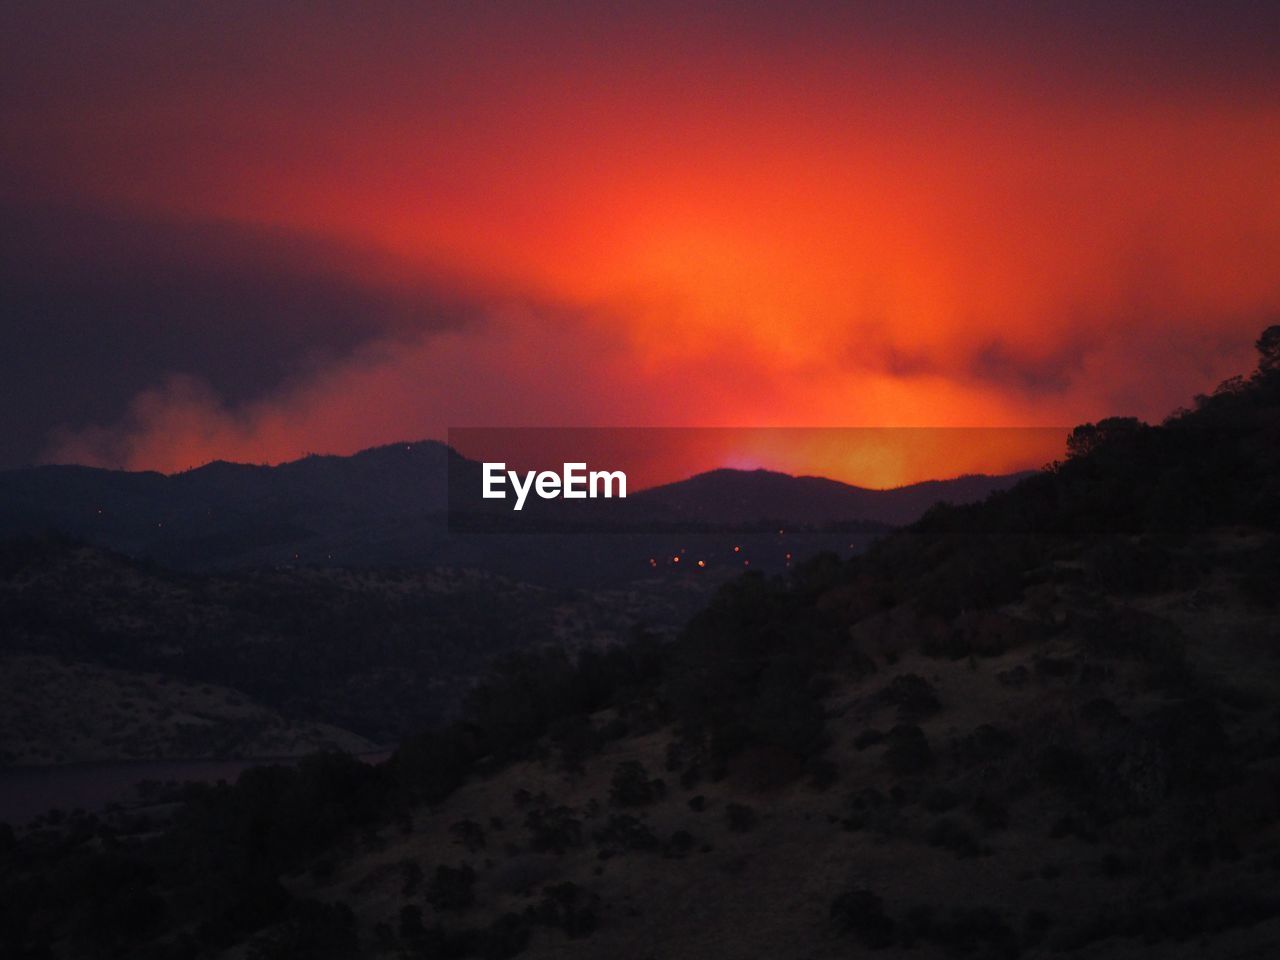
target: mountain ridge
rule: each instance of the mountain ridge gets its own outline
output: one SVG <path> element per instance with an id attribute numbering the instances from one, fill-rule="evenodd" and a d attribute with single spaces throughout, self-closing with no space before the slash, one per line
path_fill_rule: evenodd
<path id="1" fill-rule="evenodd" d="M 293 563 L 433 566 L 503 562 L 496 542 L 450 537 L 449 509 L 477 509 L 506 523 L 511 512 L 494 501 L 450 500 L 450 482 L 478 491 L 480 466 L 440 441 L 422 440 L 370 447 L 349 456 L 314 454 L 273 466 L 219 460 L 174 474 L 65 465 L 49 465 L 0 471 L 0 537 L 56 532 L 100 546 L 191 569 L 229 569 Z M 619 516 L 632 523 L 678 530 L 776 521 L 783 525 L 816 526 L 849 521 L 894 527 L 916 519 L 938 500 L 966 504 L 1013 484 L 1024 474 L 928 481 L 889 490 L 862 488 L 827 478 L 721 468 L 636 492 L 624 503 L 592 504 L 568 513 L 563 502 L 547 514 L 571 520 L 585 516 L 589 524 Z"/>

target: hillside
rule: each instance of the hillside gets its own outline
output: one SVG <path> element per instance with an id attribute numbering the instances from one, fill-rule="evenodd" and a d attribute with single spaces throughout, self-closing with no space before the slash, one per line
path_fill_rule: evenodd
<path id="1" fill-rule="evenodd" d="M 371 741 L 384 744 L 451 715 L 470 683 L 499 656 L 549 645 L 568 650 L 620 642 L 641 622 L 657 627 L 677 623 L 699 594 L 672 587 L 661 593 L 556 591 L 468 570 L 382 571 L 309 568 L 222 575 L 177 572 L 80 544 L 47 538 L 0 543 L 0 658 L 10 719 L 0 740 L 0 764 L 119 758 L 281 756 L 332 744 L 351 749 Z"/>
<path id="2" fill-rule="evenodd" d="M 249 700 L 242 692 L 230 688 L 173 679 L 166 674 L 114 669 L 91 661 L 73 661 L 56 657 L 17 654 L 0 656 L 0 767 L 166 758 L 206 759 L 300 756 L 328 749 L 357 754 L 373 751 L 378 745 L 353 733 L 319 722 L 289 718 Z"/>
<path id="3" fill-rule="evenodd" d="M 1230 577 L 1219 574 L 1184 587 L 1108 602 L 1088 588 L 1048 580 L 1030 601 L 964 619 L 965 634 L 898 609 L 859 622 L 852 635 L 866 662 L 827 664 L 808 679 L 821 720 L 758 689 L 740 722 L 764 721 L 721 758 L 714 737 L 731 731 L 717 717 L 709 739 L 688 738 L 679 726 L 623 711 L 634 734 L 608 741 L 586 762 L 552 739 L 535 757 L 469 780 L 446 801 L 414 810 L 411 835 L 383 830 L 319 875 L 300 875 L 285 885 L 299 900 L 347 904 L 361 940 L 375 945 L 381 935 L 411 956 L 486 956 L 507 938 L 530 958 L 787 956 L 836 959 L 873 948 L 916 956 L 1206 956 L 1206 937 L 1217 955 L 1263 956 L 1280 944 L 1280 745 L 1273 705 L 1280 694 L 1275 610 L 1243 603 Z M 1232 533 L 1194 545 L 1200 559 L 1230 567 L 1257 547 L 1257 538 Z M 837 604 L 845 592 L 832 587 L 810 595 L 817 604 Z M 945 654 L 919 647 L 931 634 L 956 647 Z M 592 717 L 597 732 L 618 721 L 608 712 Z"/>
<path id="4" fill-rule="evenodd" d="M 871 952 L 918 957 L 1271 957 L 1280 946 L 1280 618 L 1280 357 L 1264 351 L 1259 369 L 1155 427 L 1119 418 L 1077 428 L 1067 460 L 978 505 L 940 508 L 857 557 L 820 556 L 776 578 L 750 573 L 725 585 L 670 643 L 644 639 L 571 658 L 550 653 L 513 659 L 467 697 L 460 721 L 406 740 L 388 763 L 370 769 L 336 754 L 247 773 L 234 788 L 189 789 L 166 831 L 134 815 L 44 823 L 6 843 L 0 928 L 14 950 L 47 947 L 56 956 L 317 958 L 394 957 L 840 957 Z"/>

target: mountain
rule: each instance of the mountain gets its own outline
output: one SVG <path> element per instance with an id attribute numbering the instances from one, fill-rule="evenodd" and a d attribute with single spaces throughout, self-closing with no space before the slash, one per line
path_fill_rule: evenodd
<path id="1" fill-rule="evenodd" d="M 915 521 L 936 503 L 966 504 L 982 500 L 992 493 L 1010 487 L 1030 473 L 995 476 L 968 475 L 946 480 L 933 480 L 885 490 L 864 488 L 821 477 L 792 475 L 760 469 L 751 471 L 719 468 L 681 481 L 639 492 L 635 499 L 680 522 L 723 524 L 748 524 L 766 520 L 805 525 L 818 525 L 861 521 L 898 527 Z"/>
<path id="2" fill-rule="evenodd" d="M 474 565 L 517 576 L 572 575 L 575 569 L 599 569 L 597 548 L 576 537 L 561 551 L 522 538 L 539 529 L 531 525 L 549 516 L 599 534 L 632 528 L 674 530 L 766 522 L 800 526 L 853 522 L 880 528 L 913 521 L 939 500 L 966 504 L 1012 484 L 1018 477 L 964 477 L 881 491 L 863 489 L 829 480 L 758 471 L 720 470 L 638 493 L 623 501 L 539 504 L 515 515 L 505 502 L 479 501 L 481 467 L 438 442 L 425 441 L 372 448 L 351 456 L 313 456 L 272 467 L 218 461 L 180 474 L 136 473 L 72 466 L 47 466 L 0 472 L 0 537 L 55 532 L 127 554 L 147 557 L 184 569 L 232 569 L 297 563 L 360 566 Z M 509 538 L 449 536 L 450 489 L 454 490 L 455 519 L 471 510 L 484 517 Z M 634 556 L 666 553 L 667 542 L 636 542 Z M 475 497 L 459 499 L 458 491 L 474 491 Z M 564 532 L 554 524 L 541 532 Z"/>
<path id="3" fill-rule="evenodd" d="M 448 462 L 453 453 L 443 444 L 427 441 L 369 449 L 349 457 L 313 456 L 272 467 L 218 461 L 180 474 L 136 473 L 75 466 L 47 466 L 0 472 L 0 537 L 55 531 L 106 547 L 192 568 L 250 566 L 291 561 L 304 549 L 311 561 L 323 561 L 335 547 L 349 551 L 341 560 L 356 563 L 379 561 L 379 542 L 411 530 L 422 537 L 420 549 L 427 556 L 443 532 Z"/>

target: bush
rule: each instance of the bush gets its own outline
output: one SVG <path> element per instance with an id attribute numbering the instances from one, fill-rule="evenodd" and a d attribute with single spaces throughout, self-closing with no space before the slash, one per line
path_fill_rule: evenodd
<path id="1" fill-rule="evenodd" d="M 402 884 L 401 891 L 403 897 L 409 897 L 414 894 L 424 878 L 424 873 L 418 862 L 412 859 L 405 859 L 400 864 Z"/>
<path id="2" fill-rule="evenodd" d="M 1003 728 L 990 724 L 982 724 L 971 732 L 955 741 L 953 748 L 955 758 L 960 765 L 966 769 L 998 762 L 1009 756 L 1017 746 L 1018 740 L 1013 734 Z"/>
<path id="3" fill-rule="evenodd" d="M 934 922 L 927 934 L 927 938 L 942 946 L 950 952 L 958 954 L 971 954 L 984 947 L 986 956 L 1008 958 L 1016 957 L 1019 952 L 1017 936 L 997 911 L 989 907 L 954 908 L 946 921 Z"/>
<path id="4" fill-rule="evenodd" d="M 695 838 L 687 830 L 678 830 L 671 835 L 664 848 L 664 855 L 670 858 L 681 858 L 690 853 L 696 844 Z"/>
<path id="5" fill-rule="evenodd" d="M 830 907 L 830 915 L 843 932 L 854 935 L 862 944 L 870 949 L 884 949 L 894 944 L 895 924 L 885 911 L 880 897 L 864 889 L 855 889 L 841 894 L 835 898 Z"/>
<path id="6" fill-rule="evenodd" d="M 884 741 L 886 735 L 881 731 L 874 728 L 869 728 L 859 732 L 854 739 L 853 744 L 856 750 L 862 751 L 872 746 L 878 745 Z"/>
<path id="7" fill-rule="evenodd" d="M 886 739 L 888 743 L 884 756 L 884 760 L 890 771 L 899 776 L 907 776 L 921 773 L 933 764 L 933 754 L 925 734 L 917 725 L 901 724 L 891 730 Z"/>
<path id="8" fill-rule="evenodd" d="M 946 849 L 963 858 L 977 857 L 985 852 L 983 848 L 964 826 L 951 818 L 943 817 L 936 821 L 928 831 L 927 838 L 929 845 Z"/>
<path id="9" fill-rule="evenodd" d="M 507 913 L 495 919 L 480 935 L 474 952 L 485 960 L 508 960 L 524 952 L 528 945 L 531 933 L 529 920 L 515 913 Z"/>
<path id="10" fill-rule="evenodd" d="M 563 854 L 569 848 L 579 846 L 582 841 L 582 821 L 575 816 L 573 809 L 563 806 L 551 807 L 553 808 L 532 810 L 526 815 L 525 824 L 531 832 L 530 845 L 535 852 Z"/>
<path id="11" fill-rule="evenodd" d="M 594 931 L 598 923 L 599 896 L 593 894 L 589 895 L 574 882 L 566 881 L 545 889 L 543 898 L 535 907 L 529 908 L 527 915 L 539 924 L 561 930 L 572 939 L 588 936 Z"/>
<path id="12" fill-rule="evenodd" d="M 276 929 L 255 939 L 248 950 L 249 960 L 344 960 L 357 954 L 358 944 L 352 910 L 344 903 L 322 903 L 311 899 L 294 903 L 285 923 Z"/>
<path id="13" fill-rule="evenodd" d="M 439 910 L 453 912 L 462 912 L 470 908 L 475 902 L 474 885 L 476 877 L 473 869 L 467 863 L 456 868 L 443 865 L 438 866 L 426 894 L 426 901 Z"/>
<path id="14" fill-rule="evenodd" d="M 470 853 L 475 853 L 482 849 L 486 846 L 486 835 L 482 825 L 469 819 L 453 823 L 448 830 L 456 838 L 455 842 L 461 845 Z"/>
<path id="15" fill-rule="evenodd" d="M 594 838 L 600 849 L 600 855 L 603 860 L 623 851 L 649 851 L 658 849 L 661 845 L 658 839 L 648 827 L 635 817 L 628 815 L 613 815 L 605 827 L 595 833 Z"/>
<path id="16" fill-rule="evenodd" d="M 923 798 L 923 804 L 926 810 L 932 813 L 944 813 L 954 808 L 959 802 L 954 792 L 943 786 L 938 786 L 928 791 Z"/>
<path id="17" fill-rule="evenodd" d="M 839 769 L 835 763 L 823 758 L 814 758 L 807 764 L 808 777 L 808 785 L 815 790 L 824 791 L 833 786 L 839 779 Z"/>
<path id="18" fill-rule="evenodd" d="M 905 674 L 897 677 L 881 691 L 880 696 L 884 701 L 896 707 L 899 719 L 904 721 L 921 719 L 937 712 L 942 708 L 933 685 L 917 674 Z"/>
<path id="19" fill-rule="evenodd" d="M 994 798 L 984 795 L 980 795 L 972 802 L 971 811 L 976 820 L 987 830 L 1002 830 L 1007 827 L 1009 817 L 1007 808 L 1004 803 Z"/>
<path id="20" fill-rule="evenodd" d="M 644 766 L 636 761 L 626 761 L 616 766 L 612 779 L 610 794 L 610 801 L 614 806 L 625 807 L 639 807 L 652 805 L 665 795 L 665 785 L 662 780 L 650 779 Z"/>
<path id="21" fill-rule="evenodd" d="M 741 833 L 748 832 L 753 829 L 757 822 L 758 818 L 754 809 L 749 806 L 738 803 L 729 803 L 726 807 L 726 817 L 728 828 L 733 832 Z"/>

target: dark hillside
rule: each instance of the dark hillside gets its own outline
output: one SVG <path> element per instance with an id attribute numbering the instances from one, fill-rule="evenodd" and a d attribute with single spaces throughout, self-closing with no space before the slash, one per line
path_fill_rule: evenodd
<path id="1" fill-rule="evenodd" d="M 780 577 L 746 576 L 731 583 L 668 645 L 643 640 L 599 654 L 520 656 L 468 697 L 459 723 L 408 740 L 389 763 L 371 770 L 335 755 L 246 775 L 235 788 L 192 790 L 166 831 L 125 818 L 48 823 L 4 845 L 3 931 L 11 948 L 65 956 L 438 957 L 842 957 L 880 950 L 887 956 L 1270 957 L 1280 948 L 1280 561 L 1278 329 L 1264 335 L 1261 368 L 1156 427 L 1117 419 L 1076 429 L 1069 459 L 978 506 L 939 509 L 856 558 L 819 557 Z"/>

